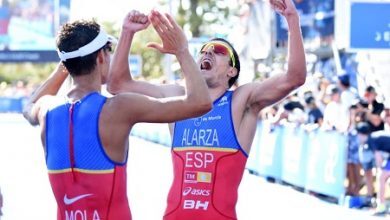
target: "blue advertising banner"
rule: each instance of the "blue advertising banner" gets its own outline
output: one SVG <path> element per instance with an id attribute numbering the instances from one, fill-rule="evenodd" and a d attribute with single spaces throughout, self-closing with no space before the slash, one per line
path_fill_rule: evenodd
<path id="1" fill-rule="evenodd" d="M 4 97 L 0 97 L 0 113 L 10 112 L 17 113 L 22 113 L 23 107 L 25 103 L 26 99 L 26 98 L 23 97 L 19 98 Z"/>
<path id="2" fill-rule="evenodd" d="M 350 48 L 355 49 L 390 49 L 390 2 L 351 2 L 351 13 L 350 36 Z"/>
<path id="3" fill-rule="evenodd" d="M 263 126 L 262 125 L 261 121 L 258 121 L 257 124 L 256 133 L 253 140 L 247 163 L 246 162 L 246 167 L 247 169 L 256 173 L 260 172 L 259 171 L 259 160 L 260 154 L 259 150 L 260 142 L 260 137 L 259 133 L 261 132 Z"/>
<path id="4" fill-rule="evenodd" d="M 282 144 L 281 144 L 283 132 L 283 127 L 273 125 L 269 123 L 263 123 L 261 130 L 256 132 L 256 135 L 259 135 L 258 154 L 259 154 L 258 159 L 259 160 L 258 165 L 258 174 L 262 176 L 268 177 L 272 177 L 276 179 L 281 179 L 282 171 L 282 159 L 281 161 L 282 153 Z"/>
<path id="5" fill-rule="evenodd" d="M 308 190 L 334 197 L 339 199 L 345 192 L 345 188 L 344 183 L 346 172 L 347 137 L 336 132 L 319 132 L 311 132 L 309 136 L 307 160 L 307 168 L 306 172 L 307 176 L 305 188 Z"/>
<path id="6" fill-rule="evenodd" d="M 56 53 L 55 36 L 61 24 L 68 21 L 70 9 L 70 0 L 44 0 L 36 1 L 14 0 L 3 0 L 0 6 L 0 62 L 53 62 L 59 60 Z"/>
<path id="7" fill-rule="evenodd" d="M 306 176 L 307 152 L 308 144 L 308 133 L 302 128 L 298 126 L 294 125 L 286 125 L 284 129 L 284 134 L 282 138 L 282 153 L 283 151 L 282 160 L 282 180 L 296 186 L 303 187 L 305 186 Z"/>

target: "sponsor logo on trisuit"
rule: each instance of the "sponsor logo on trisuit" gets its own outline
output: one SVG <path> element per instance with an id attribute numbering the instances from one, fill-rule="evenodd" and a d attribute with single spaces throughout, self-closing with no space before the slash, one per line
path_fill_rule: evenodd
<path id="1" fill-rule="evenodd" d="M 67 194 L 65 194 L 63 200 L 66 205 L 69 205 L 76 202 L 77 201 L 86 197 L 93 195 L 94 194 L 83 194 L 72 198 L 68 198 Z"/>

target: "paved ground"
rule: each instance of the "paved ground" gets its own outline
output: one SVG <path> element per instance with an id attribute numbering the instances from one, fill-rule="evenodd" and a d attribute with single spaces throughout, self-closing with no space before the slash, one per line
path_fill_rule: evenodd
<path id="1" fill-rule="evenodd" d="M 2 220 L 17 220 L 28 219 L 51 220 L 56 218 L 56 208 L 46 172 L 43 152 L 39 140 L 39 130 L 29 125 L 18 115 L 0 115 L 0 185 L 4 198 L 3 216 Z M 268 183 L 262 178 L 252 175 L 246 172 L 239 190 L 239 200 L 237 206 L 237 212 L 240 220 L 283 219 L 327 219 L 360 220 L 382 219 L 384 218 L 371 217 L 367 211 L 353 210 L 324 202 L 306 194 L 298 192 L 291 188 L 277 184 Z M 128 193 L 132 212 L 134 220 L 156 220 L 161 219 L 165 206 L 166 197 L 172 178 L 171 162 L 169 148 L 142 140 L 131 136 L 130 141 L 131 148 L 129 156 L 128 173 Z"/>

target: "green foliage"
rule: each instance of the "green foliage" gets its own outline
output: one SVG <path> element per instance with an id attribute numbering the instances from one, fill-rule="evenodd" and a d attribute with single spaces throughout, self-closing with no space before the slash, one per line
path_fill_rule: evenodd
<path id="1" fill-rule="evenodd" d="M 45 80 L 54 69 L 57 63 L 42 63 L 38 64 L 32 63 L 0 63 L 0 83 L 5 82 L 8 84 L 12 84 L 20 80 L 26 83 L 33 84 L 39 83 Z M 145 47 L 148 42 L 159 42 L 159 38 L 151 26 L 149 28 L 136 34 L 132 45 L 131 54 L 141 54 L 143 61 L 143 76 L 146 78 L 159 78 L 163 72 L 161 62 L 163 55 L 153 49 Z M 114 36 L 119 36 L 119 28 L 115 26 L 113 22 L 102 22 L 102 25 L 108 33 Z"/>
<path id="2" fill-rule="evenodd" d="M 198 37 L 206 35 L 211 35 L 220 34 L 215 32 L 212 25 L 224 24 L 232 13 L 231 9 L 225 4 L 223 0 L 180 0 L 180 3 L 176 19 L 180 26 L 189 26 L 185 28 L 190 30 L 192 34 L 192 37 Z M 131 52 L 131 54 L 139 54 L 142 58 L 142 76 L 148 79 L 161 77 L 163 73 L 162 60 L 164 55 L 146 46 L 148 42 L 160 42 L 158 35 L 155 32 L 151 26 L 149 28 L 136 34 L 133 41 Z M 8 64 L 0 63 L 0 82 L 4 81 L 10 83 L 21 80 L 27 83 L 39 83 L 46 79 L 51 72 L 55 67 L 56 63 L 48 63 L 40 64 L 26 63 Z M 115 36 L 119 36 L 120 26 L 116 26 L 113 22 L 101 22 L 107 32 Z M 189 3 L 189 9 L 183 8 L 183 1 L 188 1 L 185 3 Z M 167 1 L 161 0 L 161 3 L 167 4 Z"/>
<path id="3" fill-rule="evenodd" d="M 32 84 L 38 83 L 49 76 L 49 75 L 54 69 L 56 65 L 55 63 L 36 64 L 30 63 L 6 64 L 2 63 L 0 66 L 0 82 L 7 82 L 9 85 L 17 81 L 21 81 Z"/>
<path id="4" fill-rule="evenodd" d="M 147 43 L 152 42 L 160 42 L 159 38 L 157 34 L 151 26 L 148 29 L 138 32 L 133 39 L 132 45 L 131 49 L 130 54 L 137 55 L 141 55 L 142 59 L 142 76 L 148 79 L 153 78 L 158 78 L 162 75 L 163 71 L 162 67 L 161 62 L 163 55 L 157 51 L 153 49 L 146 47 Z M 120 36 L 120 27 L 116 27 L 114 23 L 110 22 L 102 22 L 102 25 L 106 31 L 110 34 L 114 36 Z"/>
<path id="5" fill-rule="evenodd" d="M 156 42 L 160 43 L 161 41 L 159 37 L 151 26 L 147 29 L 137 33 L 134 37 L 132 46 L 131 50 L 131 54 L 137 54 L 141 55 L 142 59 L 142 76 L 148 79 L 161 77 L 163 73 L 163 68 L 161 62 L 164 55 L 158 51 L 152 48 L 147 48 L 147 43 L 152 42 Z"/>
<path id="6" fill-rule="evenodd" d="M 183 27 L 186 25 L 188 25 L 193 37 L 200 37 L 205 35 L 209 35 L 222 34 L 220 33 L 215 33 L 215 29 L 211 28 L 214 25 L 226 25 L 227 20 L 232 13 L 233 13 L 226 3 L 222 0 L 180 0 L 177 18 L 178 23 Z M 189 1 L 189 9 L 183 8 L 183 1 Z"/>

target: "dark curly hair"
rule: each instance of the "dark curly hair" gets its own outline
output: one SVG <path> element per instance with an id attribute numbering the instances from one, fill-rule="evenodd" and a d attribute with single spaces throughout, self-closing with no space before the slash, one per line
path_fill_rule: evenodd
<path id="1" fill-rule="evenodd" d="M 64 24 L 61 29 L 57 37 L 56 41 L 57 47 L 59 51 L 69 52 L 74 51 L 87 44 L 91 42 L 99 33 L 100 29 L 100 25 L 93 20 L 78 20 L 73 22 Z M 103 47 L 92 53 L 85 56 L 68 59 L 62 62 L 72 76 L 78 76 L 87 74 L 93 71 L 96 66 L 96 60 L 98 52 L 106 46 Z"/>

